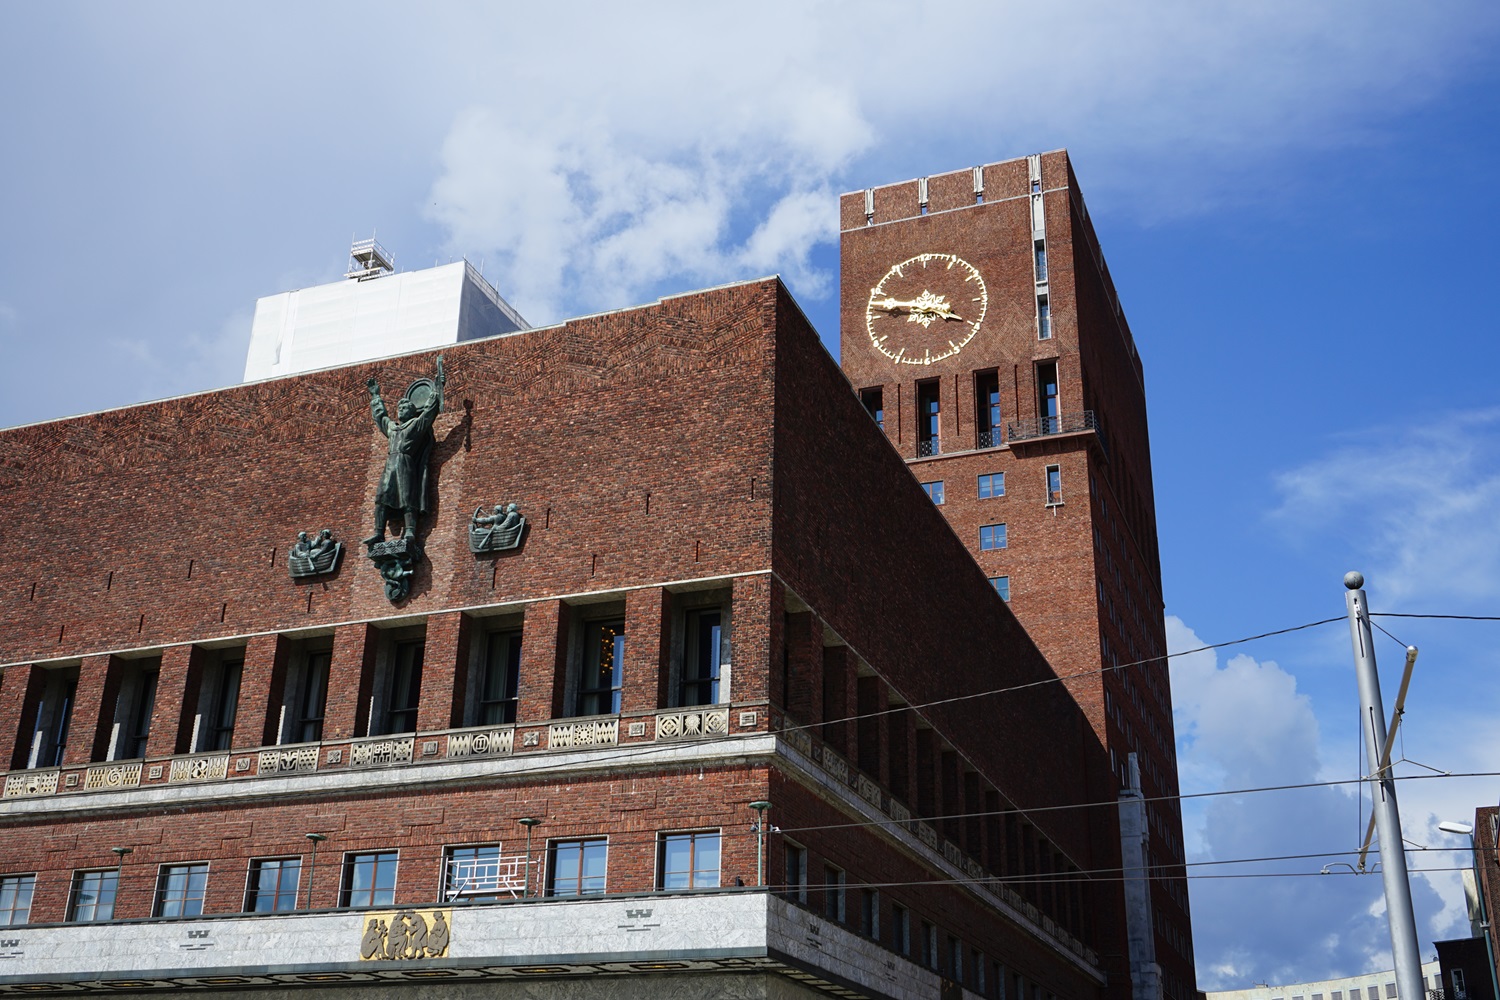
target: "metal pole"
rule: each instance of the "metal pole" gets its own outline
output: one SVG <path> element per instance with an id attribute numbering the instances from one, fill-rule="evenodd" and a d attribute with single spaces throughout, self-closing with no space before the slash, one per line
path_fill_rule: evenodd
<path id="1" fill-rule="evenodd" d="M 765 886 L 764 877 L 764 857 L 766 826 L 766 816 L 771 804 L 768 800 L 757 800 L 749 803 L 749 807 L 757 812 L 757 819 L 755 825 L 757 836 L 757 887 Z"/>
<path id="2" fill-rule="evenodd" d="M 1360 701 L 1360 712 L 1366 757 L 1374 771 L 1364 779 L 1371 785 L 1372 805 L 1378 830 L 1383 882 L 1398 993 L 1401 1000 L 1420 1000 L 1424 997 L 1419 950 L 1392 769 L 1379 767 L 1386 739 L 1386 729 L 1363 576 L 1355 571 L 1345 575 L 1346 597 Z"/>
<path id="3" fill-rule="evenodd" d="M 525 827 L 527 832 L 526 855 L 525 886 L 523 893 L 523 899 L 530 898 L 530 879 L 532 864 L 532 829 L 543 821 L 539 818 L 527 816 L 516 820 Z"/>
<path id="4" fill-rule="evenodd" d="M 304 835 L 311 843 L 311 856 L 307 884 L 307 899 L 306 908 L 310 910 L 313 896 L 313 878 L 315 873 L 317 845 L 327 839 L 326 835 L 318 833 L 309 833 Z"/>

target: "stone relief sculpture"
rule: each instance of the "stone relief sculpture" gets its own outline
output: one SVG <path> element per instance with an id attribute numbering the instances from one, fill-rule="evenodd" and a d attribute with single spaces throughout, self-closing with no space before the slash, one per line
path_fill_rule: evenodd
<path id="1" fill-rule="evenodd" d="M 449 943 L 449 928 L 448 917 L 451 911 L 436 908 L 425 915 L 414 910 L 407 910 L 370 917 L 361 939 L 360 955 L 363 960 L 378 960 L 395 961 L 445 957 Z"/>
<path id="2" fill-rule="evenodd" d="M 381 397 L 378 380 L 372 377 L 367 382 L 373 421 L 388 443 L 386 461 L 375 493 L 373 533 L 364 540 L 368 555 L 384 579 L 386 596 L 394 603 L 408 596 L 414 565 L 422 554 L 416 535 L 419 517 L 428 511 L 429 489 L 429 462 L 434 444 L 433 423 L 442 409 L 445 378 L 442 356 L 437 356 L 435 379 L 419 379 L 410 385 L 396 407 L 396 417 L 392 420 Z M 395 539 L 386 540 L 387 524 L 399 514 L 402 531 Z"/>
<path id="3" fill-rule="evenodd" d="M 469 530 L 469 544 L 471 552 L 476 554 L 516 549 L 520 546 L 526 523 L 525 518 L 520 514 L 516 502 L 507 505 L 497 504 L 493 506 L 492 513 L 486 514 L 483 506 L 477 507 L 471 518 Z"/>
<path id="4" fill-rule="evenodd" d="M 288 558 L 288 566 L 291 577 L 296 578 L 328 574 L 336 569 L 343 551 L 342 543 L 333 540 L 331 530 L 325 528 L 314 538 L 309 539 L 309 532 L 298 532 L 297 541 L 291 549 Z"/>

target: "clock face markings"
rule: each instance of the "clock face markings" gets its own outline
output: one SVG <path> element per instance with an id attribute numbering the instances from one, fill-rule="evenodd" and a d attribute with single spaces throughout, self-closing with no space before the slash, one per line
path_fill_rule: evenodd
<path id="1" fill-rule="evenodd" d="M 973 265 L 954 254 L 925 252 L 893 265 L 870 291 L 866 309 L 867 332 L 874 348 L 897 364 L 930 365 L 956 355 L 979 333 L 987 308 L 987 291 L 984 280 Z M 950 334 L 950 323 L 962 324 L 962 336 Z M 978 295 L 957 294 L 966 288 L 973 290 L 971 283 L 977 284 Z M 929 264 L 937 262 L 944 266 L 929 269 Z M 961 315 L 954 307 L 961 304 L 965 306 Z"/>

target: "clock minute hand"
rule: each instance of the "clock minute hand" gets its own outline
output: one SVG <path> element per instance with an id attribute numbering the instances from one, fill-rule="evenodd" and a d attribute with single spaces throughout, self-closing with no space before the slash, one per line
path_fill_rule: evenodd
<path id="1" fill-rule="evenodd" d="M 947 320 L 963 320 L 960 316 L 950 310 L 942 297 L 924 297 L 912 300 L 900 300 L 893 298 L 887 298 L 873 302 L 873 306 L 892 313 L 905 312 L 914 316 L 923 314 Z"/>

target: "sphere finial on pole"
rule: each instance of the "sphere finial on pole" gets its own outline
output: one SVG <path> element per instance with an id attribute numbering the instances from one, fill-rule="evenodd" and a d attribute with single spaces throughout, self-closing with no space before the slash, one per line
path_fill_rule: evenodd
<path id="1" fill-rule="evenodd" d="M 1344 585 L 1350 590 L 1357 590 L 1364 586 L 1365 580 L 1362 574 L 1357 571 L 1351 571 L 1346 573 L 1343 579 Z"/>

